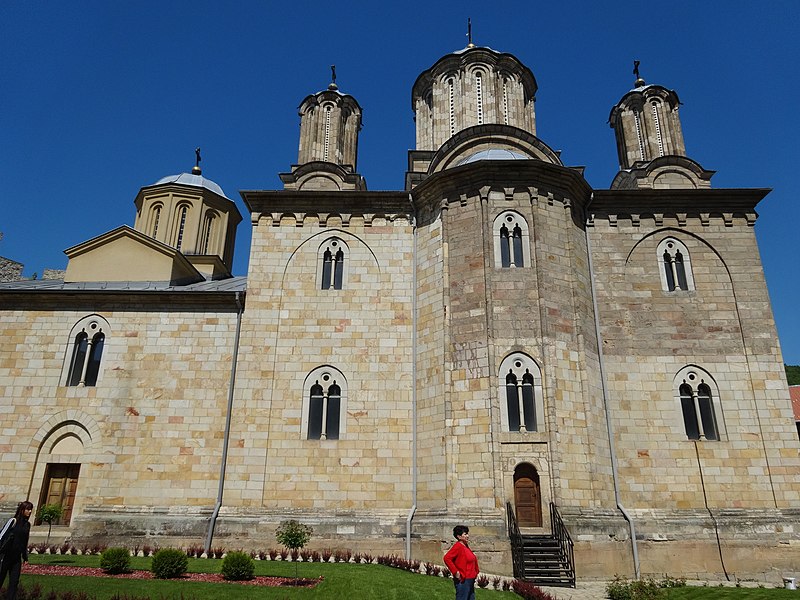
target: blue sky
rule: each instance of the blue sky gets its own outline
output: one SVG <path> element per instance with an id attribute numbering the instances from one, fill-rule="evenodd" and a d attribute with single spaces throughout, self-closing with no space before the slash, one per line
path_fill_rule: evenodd
<path id="1" fill-rule="evenodd" d="M 219 183 L 245 216 L 237 240 L 235 274 L 246 274 L 250 233 L 239 189 L 280 189 L 278 175 L 296 161 L 299 126 L 296 108 L 305 96 L 326 87 L 334 62 L 341 91 L 354 95 L 364 109 L 358 168 L 372 190 L 402 189 L 408 151 L 415 143 L 410 93 L 415 77 L 443 55 L 466 46 L 466 19 L 471 16 L 475 43 L 515 54 L 537 77 L 537 134 L 570 165 L 586 165 L 586 178 L 594 188 L 607 188 L 618 168 L 613 131 L 606 125 L 610 109 L 633 84 L 632 59 L 640 60 L 643 78 L 676 90 L 683 104 L 681 115 L 688 156 L 716 172 L 713 187 L 769 187 L 775 190 L 760 204 L 756 230 L 786 363 L 800 365 L 800 313 L 794 304 L 800 290 L 796 245 L 800 208 L 796 194 L 800 137 L 798 65 L 800 61 L 800 2 L 683 1 L 655 4 L 580 2 L 307 2 L 55 2 L 7 0 L 0 3 L 0 207 L 0 255 L 25 263 L 25 275 L 66 266 L 63 250 L 124 223 L 134 224 L 133 201 L 140 187 L 191 168 L 196 145 L 203 147 L 203 175 Z"/>

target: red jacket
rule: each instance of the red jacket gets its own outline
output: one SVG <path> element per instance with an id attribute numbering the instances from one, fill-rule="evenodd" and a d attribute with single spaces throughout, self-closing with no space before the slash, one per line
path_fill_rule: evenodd
<path id="1" fill-rule="evenodd" d="M 454 577 L 458 571 L 462 579 L 473 579 L 477 578 L 479 571 L 478 562 L 476 556 L 468 546 L 461 541 L 457 541 L 444 556 L 444 562 Z"/>

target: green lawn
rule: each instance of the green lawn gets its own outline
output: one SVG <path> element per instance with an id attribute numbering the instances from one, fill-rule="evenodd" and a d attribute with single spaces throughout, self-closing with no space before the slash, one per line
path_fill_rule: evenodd
<path id="1" fill-rule="evenodd" d="M 270 561 L 255 561 L 256 575 L 294 577 L 296 565 L 300 577 L 316 578 L 321 576 L 325 579 L 313 589 L 277 587 L 249 586 L 230 583 L 210 583 L 164 580 L 131 580 L 108 578 L 22 575 L 21 586 L 28 587 L 38 583 L 45 593 L 50 590 L 86 592 L 100 600 L 107 600 L 115 594 L 149 596 L 155 600 L 176 598 L 186 600 L 315 599 L 436 600 L 453 600 L 453 586 L 451 580 L 412 573 L 379 565 L 335 564 Z M 74 566 L 99 566 L 99 556 L 30 555 L 31 564 L 56 564 Z M 222 561 L 211 559 L 189 559 L 189 572 L 219 573 Z M 520 599 L 516 594 L 478 589 L 477 598 L 483 600 L 505 600 Z M 132 558 L 132 569 L 149 569 L 150 558 Z"/>

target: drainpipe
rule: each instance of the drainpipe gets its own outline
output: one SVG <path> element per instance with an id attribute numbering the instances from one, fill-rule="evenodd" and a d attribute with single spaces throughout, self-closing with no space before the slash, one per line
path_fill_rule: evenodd
<path id="1" fill-rule="evenodd" d="M 216 523 L 222 504 L 227 457 L 229 442 L 233 400 L 234 396 L 235 382 L 243 308 L 241 292 L 236 291 L 235 296 L 237 311 L 237 318 L 232 357 L 231 370 L 228 394 L 227 412 L 224 433 L 222 457 L 221 461 L 217 499 L 210 521 L 205 546 L 207 556 L 210 551 Z"/>
<path id="2" fill-rule="evenodd" d="M 633 559 L 636 579 L 640 579 L 640 566 L 634 522 L 621 501 L 618 477 L 618 466 L 612 427 L 610 409 L 608 400 L 609 396 L 605 372 L 605 368 L 596 292 L 591 243 L 587 227 L 585 227 L 585 235 L 587 247 L 589 272 L 590 278 L 595 329 L 596 334 L 603 400 L 611 460 L 612 474 L 616 505 L 629 525 Z M 593 192 L 586 207 L 587 213 L 593 199 Z"/>
<path id="3" fill-rule="evenodd" d="M 411 560 L 411 523 L 417 508 L 416 502 L 417 494 L 417 415 L 416 411 L 417 397 L 416 379 L 417 367 L 417 354 L 416 349 L 417 341 L 417 231 L 416 210 L 410 193 L 409 198 L 412 209 L 413 244 L 412 251 L 412 374 L 412 504 L 406 518 L 406 560 Z"/>

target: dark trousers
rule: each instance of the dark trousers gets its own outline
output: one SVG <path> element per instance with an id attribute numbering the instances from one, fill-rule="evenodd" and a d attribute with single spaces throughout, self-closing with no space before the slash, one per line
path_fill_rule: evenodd
<path id="1" fill-rule="evenodd" d="M 475 600 L 475 592 L 474 587 L 475 583 L 475 579 L 463 579 L 458 581 L 454 580 L 456 593 L 456 600 Z"/>
<path id="2" fill-rule="evenodd" d="M 0 587 L 1 589 L 7 575 L 9 579 L 6 600 L 16 600 L 17 589 L 21 573 L 22 561 L 18 559 L 14 560 L 9 557 L 3 559 L 0 568 Z"/>

